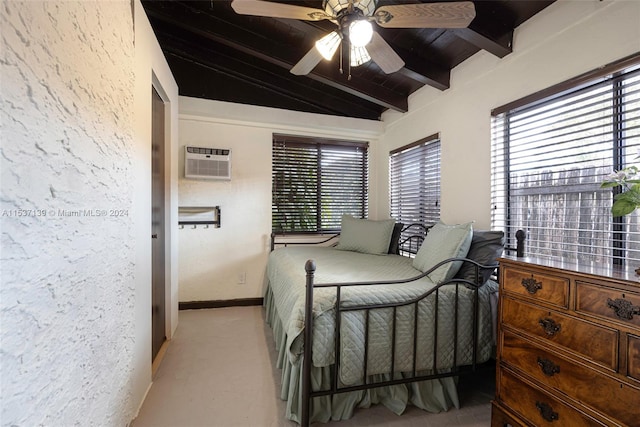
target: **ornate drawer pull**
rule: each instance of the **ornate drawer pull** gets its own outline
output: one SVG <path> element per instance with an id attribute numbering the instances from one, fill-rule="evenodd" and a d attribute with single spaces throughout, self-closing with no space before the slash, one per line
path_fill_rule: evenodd
<path id="1" fill-rule="evenodd" d="M 549 422 L 551 422 L 559 419 L 558 413 L 553 411 L 553 409 L 549 404 L 542 402 L 540 402 L 536 401 L 536 407 L 539 411 L 543 419 Z"/>
<path id="2" fill-rule="evenodd" d="M 543 373 L 547 376 L 551 377 L 556 374 L 560 373 L 560 367 L 552 362 L 551 360 L 538 357 L 537 359 L 537 363 L 540 367 Z"/>
<path id="3" fill-rule="evenodd" d="M 540 319 L 538 323 L 544 328 L 545 333 L 549 336 L 553 336 L 558 333 L 561 329 L 561 325 L 556 323 L 553 319 L 549 318 L 544 318 L 546 319 Z"/>
<path id="4" fill-rule="evenodd" d="M 635 306 L 628 300 L 621 298 L 617 298 L 614 300 L 608 297 L 607 302 L 607 306 L 613 309 L 617 317 L 623 320 L 632 320 L 634 315 L 640 315 L 640 306 Z"/>
<path id="5" fill-rule="evenodd" d="M 521 282 L 522 286 L 526 289 L 528 293 L 533 294 L 534 294 L 540 289 L 542 289 L 542 282 L 539 282 L 535 280 L 532 275 L 532 277 L 530 278 L 523 278 Z"/>

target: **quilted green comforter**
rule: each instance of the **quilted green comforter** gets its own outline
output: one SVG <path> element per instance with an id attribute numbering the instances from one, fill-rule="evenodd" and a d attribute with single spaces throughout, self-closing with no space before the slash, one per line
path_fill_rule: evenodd
<path id="1" fill-rule="evenodd" d="M 287 338 L 286 346 L 289 362 L 295 364 L 299 362 L 303 347 L 305 276 L 304 263 L 311 258 L 317 265 L 314 283 L 362 282 L 406 279 L 418 276 L 421 272 L 412 267 L 412 259 L 395 255 L 371 255 L 325 247 L 298 246 L 275 249 L 270 255 L 267 270 L 267 280 Z M 437 349 L 434 355 L 435 315 L 435 293 L 424 299 L 418 305 L 417 370 L 432 370 L 436 357 L 436 369 L 472 363 L 473 311 L 473 291 L 464 286 L 447 285 L 438 290 Z M 334 338 L 336 288 L 316 288 L 314 294 L 313 366 L 324 367 L 333 364 L 335 359 Z M 349 312 L 341 319 L 341 357 L 340 380 L 345 386 L 357 383 L 363 379 L 365 318 L 364 312 Z M 341 304 L 347 306 L 408 301 L 421 295 L 435 286 L 427 277 L 405 284 L 347 287 L 342 289 Z M 367 371 L 369 375 L 390 373 L 391 369 L 392 309 L 386 308 L 373 310 L 370 315 Z M 394 359 L 396 372 L 411 372 L 414 337 L 414 304 L 396 309 L 396 353 Z M 498 286 L 489 280 L 479 291 L 479 312 L 477 362 L 487 361 L 492 353 L 493 340 L 489 294 Z M 452 330 L 457 321 L 458 329 L 457 346 Z M 454 307 L 456 292 L 459 299 L 457 314 Z"/>

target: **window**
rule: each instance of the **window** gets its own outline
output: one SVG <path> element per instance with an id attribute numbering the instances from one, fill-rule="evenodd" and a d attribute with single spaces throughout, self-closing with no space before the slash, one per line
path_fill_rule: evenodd
<path id="1" fill-rule="evenodd" d="M 367 156 L 368 142 L 354 142 L 273 134 L 272 194 L 272 228 L 274 232 L 323 232 L 340 231 L 342 214 L 349 214 L 359 218 L 366 218 L 368 213 L 368 160 Z"/>
<path id="2" fill-rule="evenodd" d="M 414 143 L 390 152 L 389 162 L 390 192 L 390 214 L 397 221 L 405 224 L 418 223 L 426 225 L 434 225 L 440 218 L 440 144 L 439 135 L 433 135 Z"/>
<path id="3" fill-rule="evenodd" d="M 606 265 L 624 264 L 629 260 L 640 260 L 640 228 L 638 212 L 624 217 L 612 218 L 611 209 L 615 190 L 600 187 L 606 176 L 629 165 L 640 163 L 638 157 L 640 145 L 640 57 L 623 60 L 492 111 L 492 226 L 506 231 L 507 247 L 515 247 L 515 232 L 521 228 L 527 233 L 526 254 L 601 263 Z"/>

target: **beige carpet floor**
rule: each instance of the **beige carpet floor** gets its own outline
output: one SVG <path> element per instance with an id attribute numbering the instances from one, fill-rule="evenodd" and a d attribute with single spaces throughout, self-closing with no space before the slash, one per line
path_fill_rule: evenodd
<path id="1" fill-rule="evenodd" d="M 260 427 L 299 426 L 285 418 L 285 404 L 279 398 L 281 371 L 275 367 L 275 351 L 271 329 L 265 324 L 262 306 L 179 311 L 179 326 L 154 379 L 152 386 L 132 427 L 185 427 L 208 426 L 216 427 L 253 426 Z M 428 413 L 411 406 L 401 417 L 381 406 L 360 410 L 349 420 L 327 423 L 327 427 L 380 426 L 407 427 L 411 426 L 434 427 L 451 426 L 484 427 L 490 425 L 490 401 L 493 397 L 495 386 L 494 372 L 490 370 L 461 378 L 459 385 L 461 408 L 438 414 Z"/>

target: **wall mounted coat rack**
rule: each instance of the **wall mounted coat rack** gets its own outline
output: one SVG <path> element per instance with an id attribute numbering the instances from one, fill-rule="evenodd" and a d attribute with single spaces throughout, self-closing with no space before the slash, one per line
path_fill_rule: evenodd
<path id="1" fill-rule="evenodd" d="M 221 213 L 220 206 L 216 206 L 212 207 L 179 207 L 179 215 L 178 224 L 182 229 L 187 225 L 192 226 L 192 228 L 196 228 L 199 226 L 204 226 L 204 228 L 209 228 L 209 226 L 213 226 L 215 228 L 220 228 L 221 224 Z"/>

